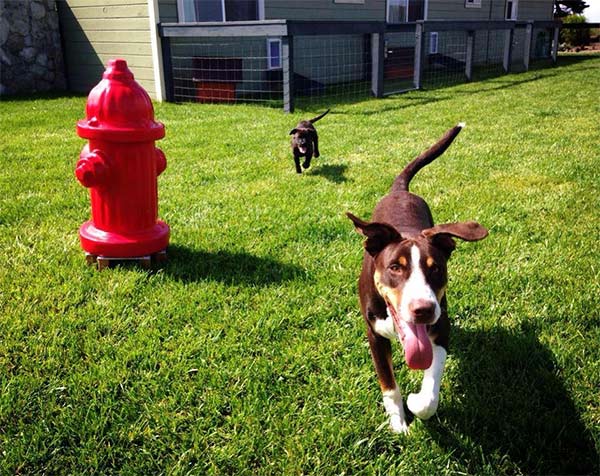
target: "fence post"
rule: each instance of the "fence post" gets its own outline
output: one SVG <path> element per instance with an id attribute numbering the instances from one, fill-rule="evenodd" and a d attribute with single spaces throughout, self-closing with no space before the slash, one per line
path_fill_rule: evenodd
<path id="1" fill-rule="evenodd" d="M 504 50 L 503 63 L 503 68 L 505 73 L 509 73 L 512 59 L 512 46 L 514 35 L 514 25 L 510 29 L 506 30 Z"/>
<path id="2" fill-rule="evenodd" d="M 467 33 L 466 54 L 465 65 L 465 73 L 467 81 L 472 81 L 474 48 L 475 30 L 468 30 Z"/>
<path id="3" fill-rule="evenodd" d="M 423 59 L 425 55 L 425 33 L 424 22 L 420 20 L 416 22 L 415 29 L 415 46 L 414 69 L 414 73 L 413 80 L 415 89 L 421 89 L 422 83 L 423 63 Z"/>
<path id="4" fill-rule="evenodd" d="M 552 48 L 551 55 L 553 64 L 557 64 L 557 56 L 559 44 L 559 34 L 560 28 L 557 24 L 553 29 L 553 35 Z"/>
<path id="5" fill-rule="evenodd" d="M 529 69 L 531 53 L 531 47 L 533 35 L 533 21 L 528 21 L 526 26 L 525 33 L 524 43 L 523 62 L 524 67 L 527 72 Z"/>
<path id="6" fill-rule="evenodd" d="M 293 79 L 294 75 L 293 66 L 293 36 L 282 36 L 282 64 L 283 98 L 283 107 L 285 112 L 290 113 L 294 111 L 294 90 Z"/>
<path id="7" fill-rule="evenodd" d="M 385 47 L 384 43 L 385 39 L 383 32 L 371 34 L 371 60 L 372 64 L 371 77 L 371 89 L 374 96 L 379 98 L 383 96 L 384 63 Z"/>

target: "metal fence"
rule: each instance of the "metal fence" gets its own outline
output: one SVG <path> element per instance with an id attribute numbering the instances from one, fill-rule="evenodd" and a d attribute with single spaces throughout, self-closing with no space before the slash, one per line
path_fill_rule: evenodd
<path id="1" fill-rule="evenodd" d="M 270 20 L 255 22 L 180 24 L 162 24 L 160 30 L 168 101 L 231 102 L 257 102 L 293 111 L 295 106 L 310 107 L 312 103 L 351 100 L 373 96 L 380 97 L 413 89 L 432 88 L 503 74 L 512 71 L 525 71 L 536 63 L 557 61 L 559 22 L 476 21 L 425 21 L 396 25 L 379 22 L 307 22 L 283 20 Z"/>

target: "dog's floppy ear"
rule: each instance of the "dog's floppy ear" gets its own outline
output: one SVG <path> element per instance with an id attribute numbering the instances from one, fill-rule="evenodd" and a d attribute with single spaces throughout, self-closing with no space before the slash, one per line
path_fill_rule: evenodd
<path id="1" fill-rule="evenodd" d="M 488 234 L 488 230 L 477 222 L 470 221 L 464 222 L 442 224 L 423 230 L 422 235 L 430 239 L 437 246 L 445 250 L 449 256 L 456 246 L 452 236 L 467 241 L 478 241 L 484 239 Z"/>
<path id="2" fill-rule="evenodd" d="M 298 132 L 298 130 L 299 129 L 296 128 L 292 129 L 289 133 L 289 135 L 292 135 Z"/>
<path id="3" fill-rule="evenodd" d="M 353 223 L 357 231 L 367 238 L 364 244 L 365 249 L 371 256 L 375 256 L 389 244 L 392 242 L 402 240 L 401 235 L 390 225 L 383 223 L 373 222 L 369 223 L 362 220 L 348 212 L 346 214 Z"/>

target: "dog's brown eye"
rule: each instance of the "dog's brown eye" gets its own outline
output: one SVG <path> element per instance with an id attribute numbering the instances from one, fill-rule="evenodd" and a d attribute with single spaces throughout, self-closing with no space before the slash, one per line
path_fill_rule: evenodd
<path id="1" fill-rule="evenodd" d="M 440 269 L 439 267 L 432 257 L 428 257 L 426 261 L 426 265 L 428 270 L 430 274 L 435 274 L 439 273 Z"/>
<path id="2" fill-rule="evenodd" d="M 387 268 L 393 272 L 399 272 L 403 270 L 404 268 L 398 263 L 393 263 Z"/>
<path id="3" fill-rule="evenodd" d="M 434 263 L 429 268 L 429 273 L 433 275 L 439 274 L 440 270 L 440 269 L 438 265 Z"/>

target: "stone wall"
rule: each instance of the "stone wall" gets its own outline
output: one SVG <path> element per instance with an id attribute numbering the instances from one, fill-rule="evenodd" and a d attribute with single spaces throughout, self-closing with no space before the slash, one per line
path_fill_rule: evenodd
<path id="1" fill-rule="evenodd" d="M 56 90 L 64 90 L 66 86 L 57 10 L 55 0 L 0 0 L 0 95 Z"/>

